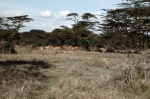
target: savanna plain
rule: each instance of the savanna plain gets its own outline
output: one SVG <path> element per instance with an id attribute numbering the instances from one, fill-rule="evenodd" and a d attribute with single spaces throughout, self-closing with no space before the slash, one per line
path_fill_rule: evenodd
<path id="1" fill-rule="evenodd" d="M 78 50 L 74 51 L 58 50 L 44 50 L 42 51 L 38 49 L 19 48 L 15 50 L 17 50 L 18 54 L 0 54 L 0 99 L 150 99 L 150 55 L 148 54 L 143 55 L 139 54 L 130 54 L 128 57 L 126 54 L 118 53 L 111 53 L 91 52 Z"/>

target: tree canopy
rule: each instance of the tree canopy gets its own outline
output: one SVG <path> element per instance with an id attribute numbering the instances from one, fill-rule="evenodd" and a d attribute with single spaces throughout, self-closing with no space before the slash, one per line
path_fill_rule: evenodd
<path id="1" fill-rule="evenodd" d="M 140 49 L 138 50 L 144 50 L 147 48 L 148 40 L 148 34 L 150 30 L 150 2 L 146 0 L 124 0 L 124 2 L 117 5 L 120 7 L 116 9 L 113 9 L 109 10 L 103 9 L 108 12 L 106 14 L 104 17 L 105 19 L 101 25 L 101 27 L 104 32 L 104 34 L 108 34 L 109 32 L 109 35 L 106 35 L 113 39 L 114 37 L 116 38 L 120 38 L 121 40 L 122 45 L 124 45 L 130 48 L 134 48 L 136 47 Z M 118 40 L 120 39 L 115 39 Z"/>
<path id="2" fill-rule="evenodd" d="M 12 49 L 14 52 L 13 46 L 17 41 L 20 37 L 19 38 L 18 30 L 23 27 L 24 27 L 23 23 L 29 22 L 34 20 L 32 18 L 28 18 L 28 15 L 24 15 L 22 16 L 6 17 L 0 17 L 0 44 L 1 42 L 0 47 L 0 52 L 4 53 L 3 52 L 7 53 L 6 52 L 8 51 L 9 53 Z M 5 46 L 5 42 L 9 43 L 6 45 L 8 46 Z M 6 48 L 7 47 L 8 47 L 7 50 L 5 50 Z"/>

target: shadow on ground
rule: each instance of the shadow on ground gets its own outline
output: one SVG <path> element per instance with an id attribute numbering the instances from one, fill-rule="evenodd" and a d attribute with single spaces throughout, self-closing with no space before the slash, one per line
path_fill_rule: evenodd
<path id="1" fill-rule="evenodd" d="M 7 67 L 15 66 L 15 67 L 19 65 L 19 66 L 22 65 L 30 65 L 29 68 L 30 69 L 37 69 L 42 68 L 43 69 L 47 69 L 52 67 L 52 64 L 47 63 L 43 61 L 38 61 L 32 60 L 32 61 L 18 60 L 7 60 L 5 61 L 0 61 L 0 67 L 9 68 Z"/>
<path id="2" fill-rule="evenodd" d="M 51 68 L 52 66 L 52 65 L 43 61 L 39 61 L 31 60 L 33 61 L 17 60 L 8 60 L 4 61 L 0 61 L 0 93 L 0 99 L 8 99 L 10 93 L 10 96 L 15 96 L 15 98 L 10 98 L 13 99 L 22 99 L 20 98 L 29 96 L 33 98 L 31 99 L 40 99 L 36 97 L 41 94 L 42 90 L 43 92 L 46 88 L 45 83 L 47 76 L 43 74 L 40 69 L 42 68 L 43 69 Z M 42 81 L 44 82 L 41 82 Z"/>

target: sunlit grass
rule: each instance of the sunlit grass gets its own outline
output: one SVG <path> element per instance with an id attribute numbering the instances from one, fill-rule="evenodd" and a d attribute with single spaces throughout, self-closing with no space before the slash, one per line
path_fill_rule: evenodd
<path id="1" fill-rule="evenodd" d="M 21 99 L 34 99 L 32 98 L 39 99 L 138 99 L 136 98 L 143 99 L 141 98 L 147 99 L 150 97 L 149 92 L 150 88 L 150 84 L 148 83 L 150 80 L 149 65 L 150 67 L 149 61 L 149 57 L 148 55 L 146 61 L 144 64 L 145 57 L 138 54 L 132 55 L 128 58 L 125 54 L 111 53 L 90 52 L 84 51 L 76 51 L 54 50 L 46 50 L 42 51 L 38 49 L 30 49 L 20 48 L 18 50 L 18 54 L 1 54 L 0 57 L 1 67 L 1 72 L 5 71 L 4 65 L 14 65 L 13 69 L 10 69 L 9 72 L 13 71 L 12 73 L 16 73 L 16 75 L 20 75 L 17 81 L 19 83 L 12 83 L 12 85 L 16 87 L 9 86 L 8 82 L 15 79 L 8 79 L 12 76 L 6 78 L 2 76 L 3 82 L 1 85 L 2 90 L 10 89 L 2 93 L 4 98 L 19 99 L 20 97 L 24 97 Z M 133 79 L 131 77 L 130 83 L 126 83 L 126 78 L 130 75 L 124 75 L 124 71 L 130 71 L 130 70 L 135 72 L 131 72 Z M 28 72 L 29 78 L 20 79 L 24 77 L 21 73 L 25 74 L 25 72 Z M 131 82 L 135 86 L 131 86 Z M 14 72 L 17 70 L 19 72 Z M 10 73 L 8 75 L 12 74 Z M 2 65 L 3 62 L 3 67 Z"/>

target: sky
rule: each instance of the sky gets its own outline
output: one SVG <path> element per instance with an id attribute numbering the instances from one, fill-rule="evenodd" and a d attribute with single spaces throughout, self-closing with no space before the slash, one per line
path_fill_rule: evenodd
<path id="1" fill-rule="evenodd" d="M 117 4 L 121 2 L 123 0 L 0 0 L 0 8 L 1 6 L 0 13 L 0 17 L 10 17 L 24 15 L 28 15 L 28 17 L 33 19 L 35 21 L 32 21 L 28 23 L 24 23 L 25 27 L 21 28 L 20 31 L 20 32 L 29 31 L 33 29 L 43 30 L 47 32 L 50 32 L 56 28 L 58 28 L 63 25 L 70 27 L 71 27 L 73 23 L 74 22 L 70 20 L 66 20 L 66 15 L 70 13 L 78 13 L 79 15 L 80 16 L 85 13 L 90 13 L 100 15 L 104 12 L 103 11 L 99 9 L 114 9 L 118 6 L 114 5 Z M 101 17 L 97 16 L 99 18 L 95 20 L 98 21 L 102 20 L 101 19 Z"/>

